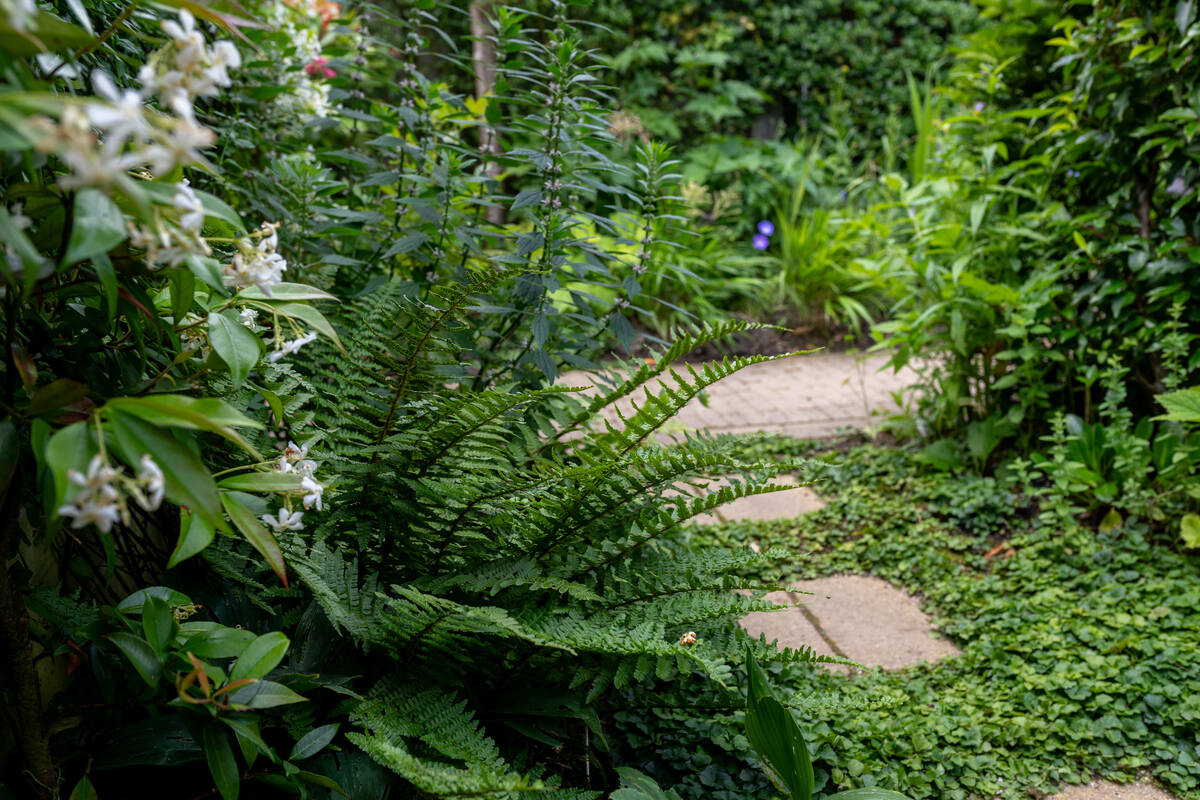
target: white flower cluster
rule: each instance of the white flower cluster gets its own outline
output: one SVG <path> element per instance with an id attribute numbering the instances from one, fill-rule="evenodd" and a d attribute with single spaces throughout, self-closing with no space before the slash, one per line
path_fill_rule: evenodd
<path id="1" fill-rule="evenodd" d="M 93 523 L 101 532 L 108 533 L 116 523 L 123 520 L 128 524 L 128 513 L 117 484 L 121 484 L 143 510 L 152 511 L 160 507 L 165 491 L 164 475 L 159 467 L 148 454 L 141 457 L 141 467 L 136 480 L 125 477 L 119 468 L 110 467 L 98 453 L 89 462 L 86 475 L 74 469 L 68 471 L 68 480 L 80 488 L 70 503 L 60 507 L 57 512 L 60 516 L 72 519 L 71 527 L 76 530 Z"/>
<path id="2" fill-rule="evenodd" d="M 296 353 L 302 346 L 315 340 L 318 336 L 314 331 L 295 339 L 284 341 L 279 348 L 273 351 L 267 355 L 267 360 L 271 362 L 276 362 L 285 357 Z"/>
<path id="3" fill-rule="evenodd" d="M 313 80 L 313 76 L 304 68 L 311 64 L 323 62 L 320 38 L 316 30 L 297 25 L 297 18 L 303 13 L 285 3 L 277 1 L 269 6 L 268 20 L 276 30 L 283 32 L 294 47 L 294 54 L 281 57 L 281 81 L 290 91 L 279 94 L 274 103 L 284 118 L 291 118 L 302 124 L 309 119 L 327 117 L 333 108 L 329 99 L 330 85 L 322 80 Z"/>
<path id="4" fill-rule="evenodd" d="M 282 274 L 287 268 L 287 262 L 276 251 L 278 244 L 277 231 L 278 223 L 264 223 L 256 234 L 257 242 L 251 237 L 242 238 L 237 244 L 238 251 L 224 270 L 223 281 L 226 286 L 241 288 L 256 286 L 267 296 L 271 297 L 271 287 L 282 281 Z"/>
<path id="5" fill-rule="evenodd" d="M 222 41 L 208 47 L 190 12 L 181 9 L 178 22 L 167 20 L 161 25 L 172 41 L 139 70 L 140 91 L 118 89 L 105 71 L 94 70 L 91 77 L 96 97 L 82 106 L 66 105 L 60 120 L 37 145 L 42 152 L 56 152 L 72 172 L 61 180 L 63 187 L 106 186 L 131 169 L 148 166 L 154 174 L 165 174 L 178 166 L 199 162 L 201 150 L 213 146 L 215 134 L 197 123 L 192 103 L 196 97 L 217 95 L 218 89 L 232 84 L 227 70 L 240 66 L 240 55 L 232 42 Z M 146 114 L 146 101 L 155 95 L 173 116 L 152 118 Z M 103 142 L 98 148 L 93 128 L 103 133 Z"/>
<path id="6" fill-rule="evenodd" d="M 156 229 L 130 225 L 130 242 L 133 247 L 144 250 L 147 263 L 151 265 L 164 264 L 171 267 L 178 267 L 189 254 L 208 256 L 212 252 L 202 233 L 205 214 L 203 204 L 190 186 L 189 180 L 185 179 L 175 185 L 176 191 L 172 198 L 172 206 L 176 214 L 176 225 L 159 224 Z"/>
<path id="7" fill-rule="evenodd" d="M 294 442 L 290 441 L 277 460 L 275 468 L 277 472 L 296 475 L 301 478 L 301 487 L 305 493 L 302 499 L 303 508 L 307 511 L 315 507 L 319 511 L 323 511 L 323 494 L 325 487 L 315 479 L 314 474 L 317 464 L 308 458 L 308 445 L 299 446 Z M 277 532 L 288 530 L 296 531 L 303 528 L 303 512 L 292 511 L 281 506 L 275 516 L 265 515 L 259 518 Z"/>

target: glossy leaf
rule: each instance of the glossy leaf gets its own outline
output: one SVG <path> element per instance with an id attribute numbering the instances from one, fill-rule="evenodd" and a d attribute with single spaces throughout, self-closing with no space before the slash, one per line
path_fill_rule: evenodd
<path id="1" fill-rule="evenodd" d="M 98 254 L 106 253 L 125 240 L 128 235 L 124 215 L 114 201 L 97 189 L 82 189 L 75 195 L 73 220 L 69 241 L 60 266 L 65 267 L 78 263 Z"/>
<path id="2" fill-rule="evenodd" d="M 271 295 L 267 296 L 262 290 L 256 287 L 245 288 L 240 294 L 241 297 L 265 302 L 283 302 L 303 300 L 338 300 L 335 296 L 317 288 L 302 284 L 284 282 L 271 286 Z"/>
<path id="3" fill-rule="evenodd" d="M 234 312 L 227 310 L 220 313 L 210 313 L 208 317 L 209 340 L 214 351 L 229 368 L 235 389 L 239 388 L 258 362 L 261 355 L 261 342 L 252 332 L 238 321 Z"/>
<path id="4" fill-rule="evenodd" d="M 765 675 L 753 657 L 747 652 L 749 687 L 745 722 L 747 739 L 767 768 L 768 774 L 782 791 L 787 792 L 792 800 L 810 800 L 814 784 L 814 777 L 810 755 L 802 734 L 791 712 L 782 706 L 774 696 Z"/>
<path id="5" fill-rule="evenodd" d="M 217 727 L 214 722 L 204 726 L 201 739 L 206 761 L 218 791 L 224 800 L 237 800 L 240 789 L 240 775 L 235 755 L 226 732 Z"/>
<path id="6" fill-rule="evenodd" d="M 126 632 L 115 632 L 108 635 L 107 639 L 113 643 L 126 657 L 145 682 L 152 687 L 157 685 L 161 668 L 159 658 L 153 647 L 145 639 Z"/>
<path id="7" fill-rule="evenodd" d="M 215 398 L 197 398 L 176 394 L 156 394 L 139 397 L 114 398 L 105 405 L 104 409 L 115 409 L 138 417 L 155 425 L 207 431 L 217 434 L 237 444 L 257 459 L 262 460 L 259 454 L 233 427 L 263 428 L 262 424 L 246 416 L 221 399 Z"/>
<path id="8" fill-rule="evenodd" d="M 146 600 L 142 610 L 142 622 L 144 635 L 146 640 L 161 659 L 166 653 L 175 636 L 177 626 L 171 608 L 165 601 L 158 597 L 150 596 Z"/>
<path id="9" fill-rule="evenodd" d="M 139 417 L 113 410 L 106 414 L 127 463 L 137 464 L 143 454 L 151 454 L 164 473 L 165 497 L 178 505 L 185 506 L 214 527 L 225 528 L 225 523 L 220 514 L 220 505 L 216 484 L 204 465 L 195 454 L 163 429 L 154 426 Z"/>
<path id="10" fill-rule="evenodd" d="M 322 726 L 311 730 L 297 741 L 288 757 L 292 761 L 298 761 L 306 759 L 315 755 L 325 748 L 335 737 L 341 725 L 335 723 Z"/>
<path id="11" fill-rule="evenodd" d="M 264 680 L 258 680 L 248 685 L 240 688 L 230 693 L 230 699 L 234 704 L 243 705 L 250 709 L 263 709 L 301 702 L 305 702 L 307 699 L 280 683 Z"/>
<path id="12" fill-rule="evenodd" d="M 283 633 L 275 631 L 258 637 L 241 653 L 230 674 L 231 680 L 239 680 L 247 678 L 256 679 L 263 678 L 280 663 L 289 646 L 289 640 Z"/>
<path id="13" fill-rule="evenodd" d="M 175 548 L 167 562 L 167 569 L 172 568 L 182 561 L 202 551 L 211 543 L 215 536 L 215 529 L 201 518 L 181 510 L 180 534 Z"/>
<path id="14" fill-rule="evenodd" d="M 221 493 L 221 502 L 237 528 L 247 540 L 264 558 L 269 566 L 280 579 L 284 586 L 288 586 L 285 564 L 278 543 L 273 535 L 254 514 L 251 510 L 228 493 Z"/>

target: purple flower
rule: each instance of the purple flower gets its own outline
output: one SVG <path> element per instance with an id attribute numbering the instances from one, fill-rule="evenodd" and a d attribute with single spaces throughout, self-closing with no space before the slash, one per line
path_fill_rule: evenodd
<path id="1" fill-rule="evenodd" d="M 977 101 L 974 106 L 974 110 L 978 113 L 982 112 L 986 106 L 983 101 Z"/>
<path id="2" fill-rule="evenodd" d="M 775 231 L 775 227 L 771 221 L 764 220 L 757 223 L 757 232 L 763 236 L 770 237 Z"/>
<path id="3" fill-rule="evenodd" d="M 752 243 L 754 248 L 761 251 L 767 249 L 770 243 L 769 237 L 760 233 L 753 236 Z"/>
<path id="4" fill-rule="evenodd" d="M 845 200 L 847 197 L 847 193 L 844 189 L 839 192 L 840 199 Z"/>

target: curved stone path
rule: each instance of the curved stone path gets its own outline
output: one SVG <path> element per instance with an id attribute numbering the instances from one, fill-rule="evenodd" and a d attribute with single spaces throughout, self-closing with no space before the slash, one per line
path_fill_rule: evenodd
<path id="1" fill-rule="evenodd" d="M 882 416 L 898 409 L 892 394 L 910 384 L 915 376 L 909 369 L 897 374 L 886 368 L 887 354 L 861 355 L 821 352 L 753 365 L 709 387 L 706 398 L 693 400 L 679 413 L 674 428 L 663 432 L 668 437 L 682 426 L 722 433 L 775 432 L 802 438 L 824 438 L 848 431 L 874 430 Z M 741 621 L 747 631 L 790 647 L 811 646 L 817 653 L 844 657 L 870 668 L 899 669 L 920 662 L 932 662 L 955 655 L 959 650 L 949 641 L 937 637 L 916 599 L 883 580 L 869 575 L 838 575 L 795 584 L 796 592 L 776 592 L 767 598 L 793 607 L 781 611 L 750 614 Z M 818 494 L 806 486 L 795 489 L 737 500 L 696 521 L 703 523 L 794 518 L 824 507 Z M 1146 780 L 1128 784 L 1094 781 L 1088 784 L 1067 787 L 1049 800 L 1176 800 Z M 584 372 L 563 374 L 558 384 L 586 386 L 593 383 Z M 851 673 L 849 666 L 826 665 L 837 672 Z M 627 414 L 631 400 L 619 404 Z"/>

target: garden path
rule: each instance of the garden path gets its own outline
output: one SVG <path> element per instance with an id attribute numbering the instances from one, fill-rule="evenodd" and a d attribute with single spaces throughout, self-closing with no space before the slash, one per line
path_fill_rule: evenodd
<path id="1" fill-rule="evenodd" d="M 897 409 L 892 393 L 910 384 L 916 376 L 908 368 L 897 373 L 885 367 L 888 356 L 884 353 L 862 354 L 823 351 L 751 365 L 709 387 L 703 402 L 700 397 L 690 402 L 666 428 L 667 435 L 682 428 L 704 428 L 716 433 L 747 433 L 763 431 L 805 438 L 826 438 L 846 430 L 868 429 L 877 426 L 883 415 Z M 585 372 L 570 372 L 559 377 L 558 385 L 587 386 L 595 382 Z M 643 396 L 636 394 L 617 404 L 623 413 L 629 413 L 631 402 Z"/>

